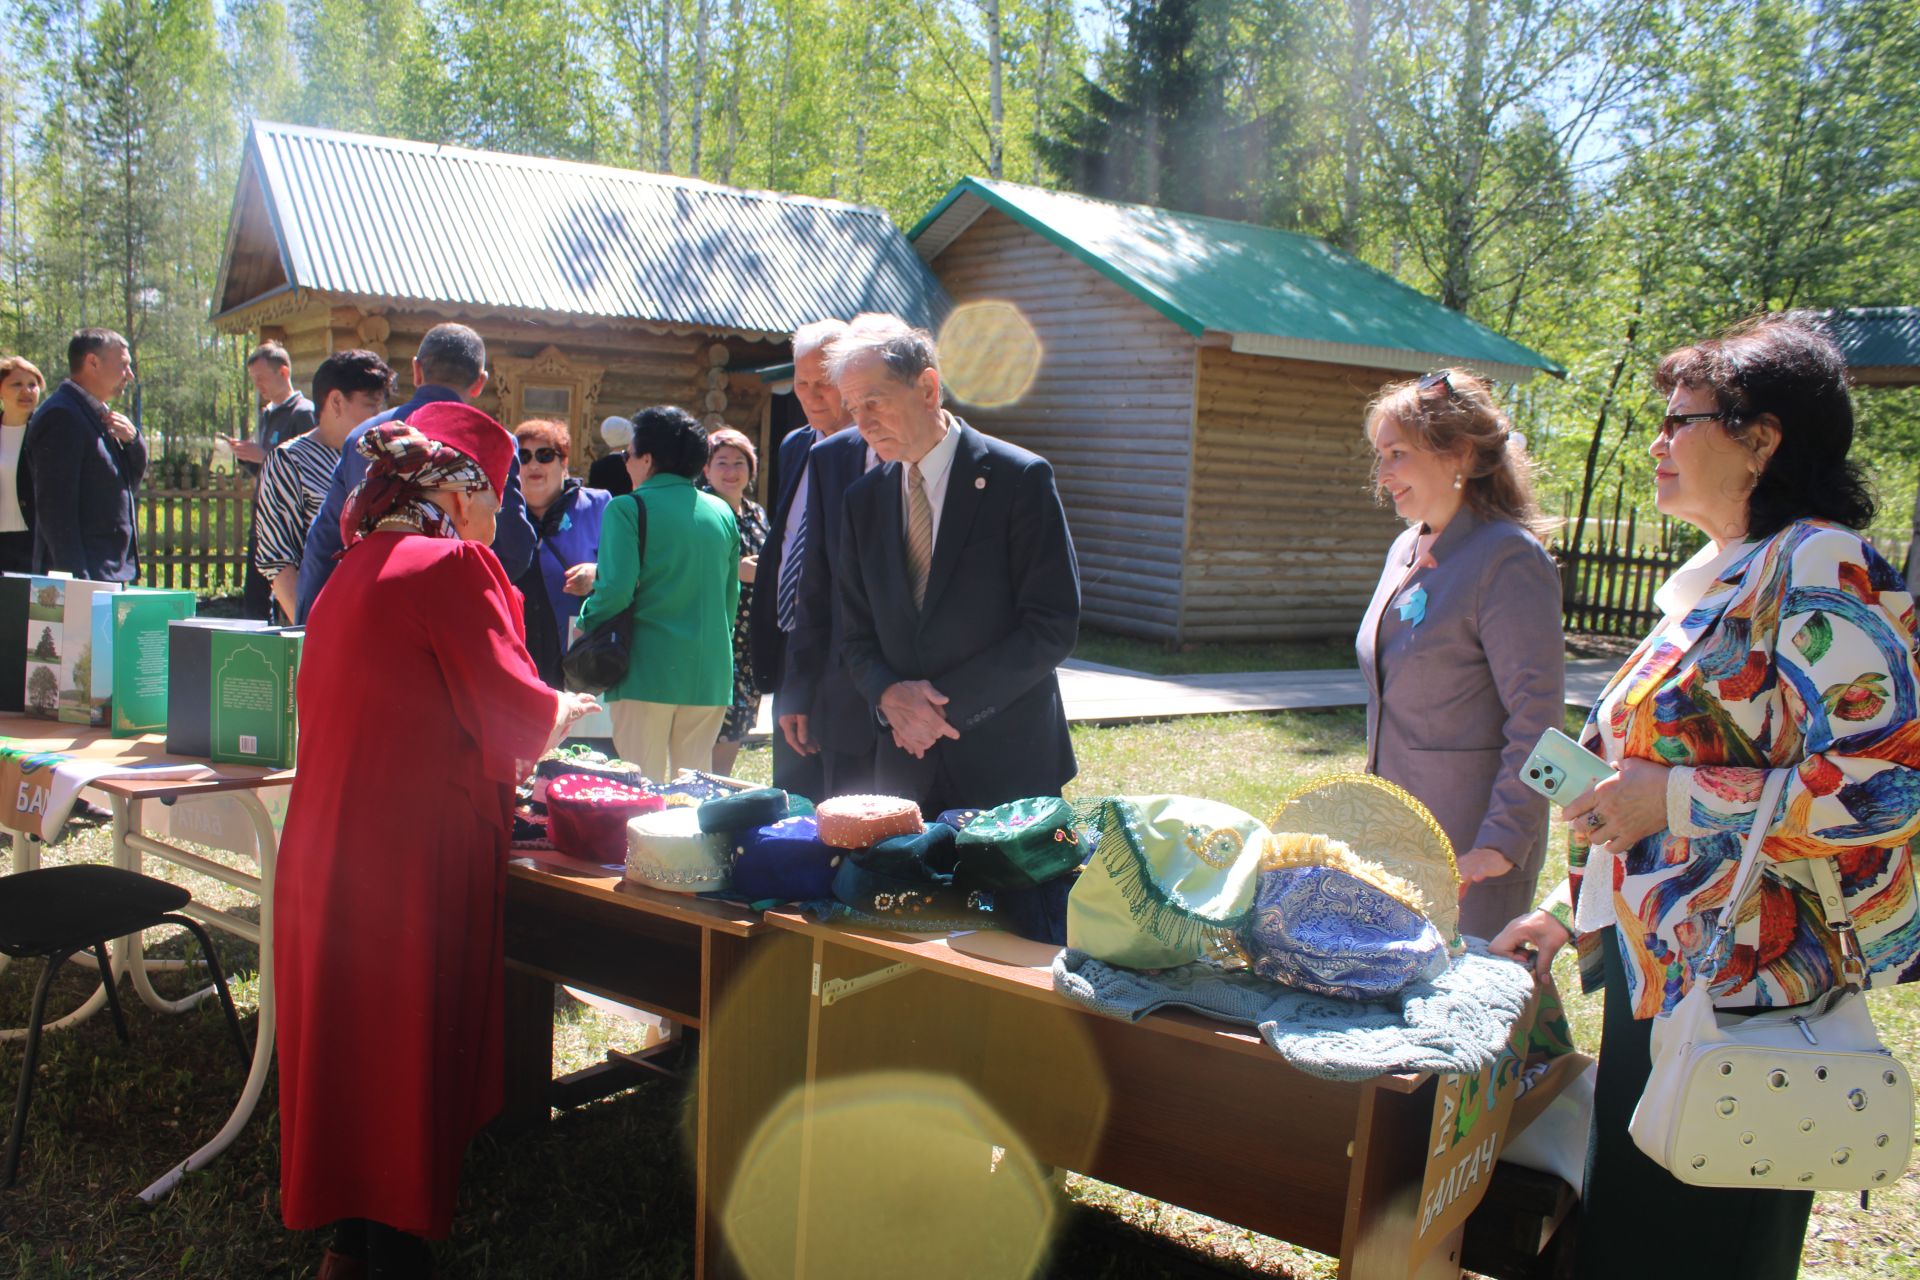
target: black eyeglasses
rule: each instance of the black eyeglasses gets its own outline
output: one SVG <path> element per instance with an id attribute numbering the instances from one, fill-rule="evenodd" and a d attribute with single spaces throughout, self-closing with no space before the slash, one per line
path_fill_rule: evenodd
<path id="1" fill-rule="evenodd" d="M 1723 411 L 1681 414 L 1668 414 L 1664 416 L 1656 436 L 1670 438 L 1682 428 L 1703 421 L 1726 421 L 1730 415 Z"/>
<path id="2" fill-rule="evenodd" d="M 518 451 L 519 462 L 523 465 L 527 465 L 537 461 L 541 464 L 551 464 L 562 457 L 561 450 L 549 447 L 543 447 L 533 450 L 522 448 Z"/>

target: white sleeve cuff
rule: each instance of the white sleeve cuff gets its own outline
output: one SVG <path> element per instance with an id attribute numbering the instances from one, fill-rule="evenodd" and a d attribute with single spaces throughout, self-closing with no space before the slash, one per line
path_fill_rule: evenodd
<path id="1" fill-rule="evenodd" d="M 1668 830 L 1674 835 L 1692 837 L 1710 833 L 1694 829 L 1691 823 L 1691 810 L 1693 783 L 1695 771 L 1694 767 L 1681 766 L 1669 768 L 1666 782 L 1666 809 Z"/>

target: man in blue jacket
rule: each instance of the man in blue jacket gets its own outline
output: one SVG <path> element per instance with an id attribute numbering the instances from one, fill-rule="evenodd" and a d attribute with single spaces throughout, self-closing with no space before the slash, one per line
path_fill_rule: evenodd
<path id="1" fill-rule="evenodd" d="M 34 412 L 23 440 L 19 492 L 32 502 L 26 516 L 34 537 L 33 566 L 36 572 L 59 571 L 90 580 L 127 583 L 139 573 L 133 495 L 148 463 L 146 444 L 134 424 L 108 406 L 132 382 L 134 371 L 129 345 L 123 336 L 108 329 L 88 328 L 75 332 L 68 346 L 69 376 Z"/>
<path id="2" fill-rule="evenodd" d="M 405 421 L 414 410 L 435 401 L 458 400 L 470 403 L 484 390 L 487 380 L 485 343 L 473 329 L 458 323 L 436 325 L 423 337 L 411 364 L 416 393 L 405 404 L 369 419 L 348 435 L 329 492 L 308 534 L 299 573 L 297 622 L 303 623 L 332 572 L 343 543 L 339 525 L 346 498 L 365 476 L 368 463 L 355 446 L 370 427 L 393 421 Z M 535 541 L 519 482 L 518 457 L 512 459 L 506 491 L 503 495 L 492 547 L 510 581 L 519 578 L 531 562 Z"/>

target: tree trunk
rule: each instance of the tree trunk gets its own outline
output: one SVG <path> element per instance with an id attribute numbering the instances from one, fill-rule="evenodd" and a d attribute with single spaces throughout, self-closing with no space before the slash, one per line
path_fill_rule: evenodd
<path id="1" fill-rule="evenodd" d="M 730 0 L 728 13 L 729 73 L 724 112 L 725 116 L 726 139 L 718 180 L 724 184 L 731 183 L 740 127 L 739 98 L 742 73 L 743 47 L 746 38 L 743 17 L 744 0 Z"/>
<path id="2" fill-rule="evenodd" d="M 1042 0 L 1042 28 L 1038 45 L 1034 89 L 1034 127 L 1036 133 L 1043 134 L 1048 128 L 1048 91 L 1053 70 L 1053 54 L 1057 5 L 1056 0 Z M 1031 172 L 1030 182 L 1039 186 L 1043 180 L 1041 149 L 1036 144 L 1032 149 Z"/>
<path id="3" fill-rule="evenodd" d="M 1358 251 L 1360 208 L 1363 195 L 1363 158 L 1369 123 L 1366 108 L 1369 83 L 1369 52 L 1371 43 L 1372 0 L 1348 0 L 1350 35 L 1345 93 L 1346 123 L 1342 145 L 1342 203 L 1335 243 L 1348 252 Z"/>
<path id="4" fill-rule="evenodd" d="M 697 0 L 693 81 L 690 96 L 691 103 L 689 175 L 697 178 L 701 175 L 704 105 L 707 82 L 707 66 L 711 12 L 710 0 Z"/>
<path id="5" fill-rule="evenodd" d="M 1592 432 L 1584 464 L 1582 486 L 1577 518 L 1567 546 L 1578 549 L 1588 519 L 1596 476 L 1599 453 L 1603 443 L 1608 418 L 1625 369 L 1633 351 L 1638 329 L 1640 301 L 1636 301 L 1635 313 L 1628 321 L 1621 350 L 1611 373 Z"/>
<path id="6" fill-rule="evenodd" d="M 784 141 L 784 127 L 793 78 L 793 0 L 787 0 L 782 6 L 782 43 L 780 92 L 772 124 L 767 171 L 767 188 L 775 191 L 779 190 L 781 151 Z"/>
<path id="7" fill-rule="evenodd" d="M 659 53 L 656 75 L 657 129 L 658 134 L 656 167 L 659 172 L 672 174 L 672 65 L 671 60 L 674 0 L 660 0 Z"/>
<path id="8" fill-rule="evenodd" d="M 1454 156 L 1457 180 L 1445 203 L 1442 259 L 1441 302 L 1450 308 L 1464 313 L 1473 299 L 1479 189 L 1492 122 L 1485 118 L 1485 68 L 1489 39 L 1489 0 L 1468 0 L 1456 108 Z"/>
<path id="9" fill-rule="evenodd" d="M 1003 177 L 1004 138 L 1003 66 L 1001 0 L 982 0 L 987 34 L 990 75 L 989 91 L 990 100 L 989 176 L 997 180 Z"/>

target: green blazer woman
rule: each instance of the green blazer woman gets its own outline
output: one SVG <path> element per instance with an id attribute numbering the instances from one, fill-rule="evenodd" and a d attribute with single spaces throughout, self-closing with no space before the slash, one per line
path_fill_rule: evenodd
<path id="1" fill-rule="evenodd" d="M 633 660 L 625 676 L 603 695 L 607 700 L 631 700 L 687 706 L 728 706 L 733 698 L 732 633 L 739 592 L 740 537 L 734 515 L 724 500 L 696 489 L 690 477 L 654 473 L 630 496 L 617 497 L 608 504 L 603 518 L 593 591 L 578 616 L 584 633 L 629 608 L 634 609 Z M 636 545 L 638 503 L 645 503 L 647 527 L 643 560 Z"/>

